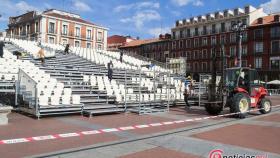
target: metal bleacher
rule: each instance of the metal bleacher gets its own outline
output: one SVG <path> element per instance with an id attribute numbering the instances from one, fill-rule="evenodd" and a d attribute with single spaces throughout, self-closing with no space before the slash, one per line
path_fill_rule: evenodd
<path id="1" fill-rule="evenodd" d="M 170 105 L 174 104 L 175 101 L 182 101 L 183 97 L 182 93 L 184 87 L 180 80 L 175 80 L 170 77 L 170 73 L 166 70 L 156 66 L 151 71 L 150 69 L 141 67 L 142 64 L 147 65 L 147 62 L 125 55 L 124 56 L 124 63 L 118 62 L 119 54 L 100 50 L 86 49 L 78 47 L 71 47 L 71 54 L 62 54 L 63 47 L 49 44 L 43 44 L 39 47 L 42 47 L 54 56 L 48 56 L 44 65 L 42 65 L 40 61 L 35 58 L 36 54 L 30 54 L 23 57 L 19 60 L 30 62 L 47 76 L 59 83 L 63 84 L 64 89 L 70 89 L 72 95 L 79 96 L 79 102 L 82 106 L 81 112 L 89 116 L 97 114 L 112 113 L 128 111 L 136 112 L 140 114 L 159 112 L 163 112 L 168 110 Z M 40 106 L 41 114 L 48 113 L 59 114 L 63 108 L 70 108 L 62 104 L 58 99 L 59 105 L 52 105 L 55 89 L 49 97 L 50 101 L 47 103 L 49 108 L 43 109 L 47 106 Z M 29 52 L 24 47 L 21 40 L 12 40 L 11 44 L 6 45 L 6 47 L 10 52 L 14 51 Z M 108 70 L 106 66 L 109 61 L 112 60 L 114 65 L 113 70 L 113 79 L 110 83 L 107 76 Z M 32 41 L 32 47 L 38 47 Z M 69 109 L 63 113 L 73 112 Z M 28 43 L 25 40 L 23 43 Z"/>

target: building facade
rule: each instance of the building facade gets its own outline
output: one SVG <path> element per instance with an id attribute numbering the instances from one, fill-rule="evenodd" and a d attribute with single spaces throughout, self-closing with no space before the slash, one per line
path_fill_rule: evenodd
<path id="1" fill-rule="evenodd" d="M 280 14 L 273 14 L 260 18 L 253 22 L 249 29 L 249 42 L 248 46 L 250 51 L 248 52 L 247 61 L 255 68 L 259 71 L 260 75 L 264 81 L 271 80 L 280 79 L 280 17 L 279 19 Z"/>
<path id="2" fill-rule="evenodd" d="M 166 58 L 169 58 L 171 45 L 171 36 L 170 34 L 166 34 L 164 35 L 159 35 L 159 38 L 150 39 L 144 40 L 136 40 L 128 43 L 124 46 L 120 47 L 121 50 L 124 50 L 129 53 L 133 55 L 133 54 L 137 54 L 153 60 L 155 60 L 166 63 Z"/>
<path id="3" fill-rule="evenodd" d="M 191 19 L 187 19 L 176 21 L 176 26 L 172 30 L 172 47 L 171 51 L 175 57 L 186 57 L 187 61 L 187 71 L 191 73 L 209 73 L 212 65 L 211 60 L 211 56 L 212 52 L 221 52 L 221 44 L 223 44 L 225 52 L 230 57 L 228 60 L 228 66 L 230 67 L 234 66 L 234 58 L 238 50 L 237 39 L 236 33 L 231 30 L 232 25 L 240 21 L 245 25 L 250 26 L 254 21 L 260 17 L 266 16 L 262 8 L 257 9 L 251 6 L 246 6 L 244 9 L 238 8 L 232 10 L 228 9 L 221 12 L 217 12 L 190 18 Z M 242 51 L 243 55 L 246 55 L 248 51 L 248 30 L 245 30 L 242 34 L 243 38 L 242 45 Z M 221 70 L 221 60 L 218 65 L 218 70 Z M 242 65 L 246 66 L 248 61 L 244 60 Z"/>
<path id="4" fill-rule="evenodd" d="M 131 41 L 135 41 L 136 39 L 129 36 L 122 36 L 118 35 L 114 35 L 107 38 L 108 45 L 107 43 L 107 50 L 112 51 L 117 51 L 121 50 L 119 49 L 121 46 L 125 46 L 125 44 L 131 42 Z"/>
<path id="5" fill-rule="evenodd" d="M 64 44 L 68 43 L 72 46 L 78 46 L 86 48 L 107 49 L 107 35 L 108 29 L 100 26 L 88 21 L 82 19 L 79 15 L 58 10 L 51 9 L 45 11 L 40 14 L 34 11 L 32 11 L 16 17 L 10 17 L 7 32 L 7 36 L 16 38 L 20 38 L 34 40 L 38 40 L 42 42 L 56 44 Z"/>

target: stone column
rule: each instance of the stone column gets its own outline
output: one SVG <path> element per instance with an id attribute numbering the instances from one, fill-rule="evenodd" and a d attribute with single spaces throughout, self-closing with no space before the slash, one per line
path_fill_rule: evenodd
<path id="1" fill-rule="evenodd" d="M 12 108 L 11 106 L 0 106 L 0 125 L 4 125 L 8 124 L 8 119 L 7 115 L 11 112 Z"/>

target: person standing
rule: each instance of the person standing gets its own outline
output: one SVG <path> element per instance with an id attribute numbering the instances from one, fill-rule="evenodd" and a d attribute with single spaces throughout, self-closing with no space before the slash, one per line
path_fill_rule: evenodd
<path id="1" fill-rule="evenodd" d="M 67 44 L 66 45 L 64 50 L 64 54 L 69 54 L 69 46 L 71 45 Z"/>
<path id="2" fill-rule="evenodd" d="M 5 45 L 3 41 L 0 41 L 0 57 L 3 58 L 4 52 L 3 50 Z"/>
<path id="3" fill-rule="evenodd" d="M 107 67 L 109 70 L 112 66 L 113 68 L 113 64 L 111 60 L 109 61 L 111 62 L 107 63 Z"/>
<path id="4" fill-rule="evenodd" d="M 122 64 L 123 58 L 123 51 L 121 51 L 120 54 L 120 61 Z"/>
<path id="5" fill-rule="evenodd" d="M 38 53 L 38 56 L 41 61 L 42 66 L 46 65 L 45 64 L 45 54 L 43 48 L 41 48 Z"/>
<path id="6" fill-rule="evenodd" d="M 186 104 L 186 107 L 189 108 L 190 108 L 190 105 L 188 101 L 189 98 L 192 94 L 192 87 L 193 83 L 191 82 L 193 82 L 191 76 L 188 76 L 186 80 L 185 81 L 185 89 L 184 96 L 184 100 Z"/>
<path id="7" fill-rule="evenodd" d="M 110 84 L 113 76 L 113 71 L 111 67 L 108 69 L 108 78 L 110 82 Z"/>

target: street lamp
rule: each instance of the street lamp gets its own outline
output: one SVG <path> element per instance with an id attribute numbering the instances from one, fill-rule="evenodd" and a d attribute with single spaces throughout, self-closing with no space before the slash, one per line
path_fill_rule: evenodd
<path id="1" fill-rule="evenodd" d="M 242 52 L 242 32 L 247 28 L 246 24 L 245 24 L 240 21 L 236 22 L 238 23 L 233 24 L 231 29 L 233 29 L 231 30 L 237 33 L 236 37 L 237 35 L 239 47 L 238 54 L 238 61 L 237 59 L 238 63 L 238 67 L 242 67 L 242 58 L 241 60 Z"/>

